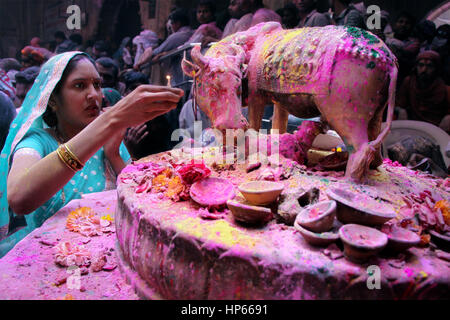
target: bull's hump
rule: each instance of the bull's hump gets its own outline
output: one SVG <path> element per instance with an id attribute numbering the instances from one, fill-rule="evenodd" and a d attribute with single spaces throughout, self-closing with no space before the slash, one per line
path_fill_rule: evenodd
<path id="1" fill-rule="evenodd" d="M 392 64 L 393 56 L 383 43 L 377 37 L 366 31 L 356 28 L 328 26 L 327 27 L 307 28 L 280 31 L 266 36 L 260 43 L 257 48 L 259 52 L 257 60 L 258 77 L 259 87 L 268 91 L 283 93 L 302 93 L 327 94 L 331 73 L 337 54 L 343 52 L 367 60 L 369 66 L 369 60 L 373 59 L 380 65 L 384 63 Z"/>

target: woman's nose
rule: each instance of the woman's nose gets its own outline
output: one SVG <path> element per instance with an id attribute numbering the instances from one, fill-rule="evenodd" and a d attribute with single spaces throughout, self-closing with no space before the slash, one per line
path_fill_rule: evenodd
<path id="1" fill-rule="evenodd" d="M 88 95 L 87 96 L 88 100 L 90 99 L 94 99 L 98 100 L 100 99 L 102 95 L 101 94 L 101 89 L 96 87 L 96 85 L 92 84 L 89 87 Z"/>

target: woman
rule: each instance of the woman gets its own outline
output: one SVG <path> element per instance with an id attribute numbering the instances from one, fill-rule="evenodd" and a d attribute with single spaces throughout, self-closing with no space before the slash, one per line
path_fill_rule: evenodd
<path id="1" fill-rule="evenodd" d="M 0 256 L 2 256 L 18 242 L 34 229 L 38 227 L 72 199 L 80 198 L 83 193 L 97 192 L 114 187 L 115 177 L 124 167 L 129 155 L 121 142 L 126 128 L 139 125 L 173 109 L 183 94 L 182 90 L 162 87 L 141 86 L 106 112 L 100 114 L 102 95 L 100 86 L 101 80 L 92 59 L 80 52 L 68 52 L 53 57 L 43 66 L 39 75 L 27 96 L 20 112 L 13 122 L 0 158 Z M 112 170 L 115 175 L 108 175 L 108 167 Z"/>

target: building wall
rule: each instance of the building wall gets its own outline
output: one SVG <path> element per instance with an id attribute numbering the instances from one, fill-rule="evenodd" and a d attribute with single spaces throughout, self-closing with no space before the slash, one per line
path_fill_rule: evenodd
<path id="1" fill-rule="evenodd" d="M 167 1 L 144 1 L 140 0 L 140 13 L 143 26 L 146 29 L 152 30 L 156 32 L 161 39 L 165 36 L 165 27 L 173 2 L 169 0 Z M 151 10 L 152 5 L 154 8 Z"/>
<path id="2" fill-rule="evenodd" d="M 58 30 L 64 31 L 67 36 L 73 33 L 80 33 L 85 40 L 94 34 L 98 24 L 98 16 L 104 0 L 1 0 L 0 5 L 0 57 L 14 57 L 22 48 L 28 44 L 31 39 L 36 36 L 40 37 L 42 42 L 52 41 L 54 32 Z M 82 20 L 81 30 L 68 30 L 66 23 L 68 15 L 66 11 L 68 7 L 73 4 L 79 5 L 82 13 Z"/>

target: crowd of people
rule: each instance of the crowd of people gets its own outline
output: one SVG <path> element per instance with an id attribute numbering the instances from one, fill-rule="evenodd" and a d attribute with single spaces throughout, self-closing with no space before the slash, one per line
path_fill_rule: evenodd
<path id="1" fill-rule="evenodd" d="M 385 41 L 399 60 L 399 73 L 396 115 L 398 119 L 411 119 L 429 122 L 450 133 L 449 48 L 450 28 L 448 24 L 437 27 L 432 21 L 424 20 L 417 22 L 414 17 L 406 12 L 398 13 L 393 23 L 388 12 L 382 11 L 380 29 L 371 29 L 365 24 L 368 17 L 363 2 L 354 3 L 350 0 L 330 0 L 330 11 L 322 13 L 317 10 L 317 0 L 293 0 L 277 12 L 264 7 L 262 0 L 230 0 L 227 12 L 217 12 L 214 0 L 199 0 L 195 13 L 196 21 L 190 21 L 188 10 L 174 7 L 167 20 L 167 37 L 161 40 L 153 30 L 144 30 L 135 37 L 127 37 L 113 50 L 110 42 L 103 40 L 84 42 L 80 34 L 71 34 L 69 38 L 61 31 L 55 32 L 53 41 L 44 46 L 36 36 L 21 50 L 19 59 L 8 57 L 0 60 L 0 146 L 1 152 L 0 181 L 1 210 L 0 215 L 0 257 L 18 241 L 71 200 L 85 193 L 104 190 L 114 183 L 114 177 L 129 160 L 168 150 L 172 147 L 171 134 L 177 127 L 193 131 L 193 119 L 201 119 L 204 129 L 210 125 L 207 118 L 199 109 L 195 115 L 189 95 L 191 84 L 184 76 L 181 67 L 181 48 L 192 43 L 201 43 L 203 52 L 207 50 L 210 44 L 237 32 L 244 31 L 261 22 L 278 21 L 285 29 L 333 25 L 358 27 L 369 30 Z M 169 87 L 154 86 L 156 77 L 154 68 L 157 64 L 165 75 L 170 75 Z"/>

